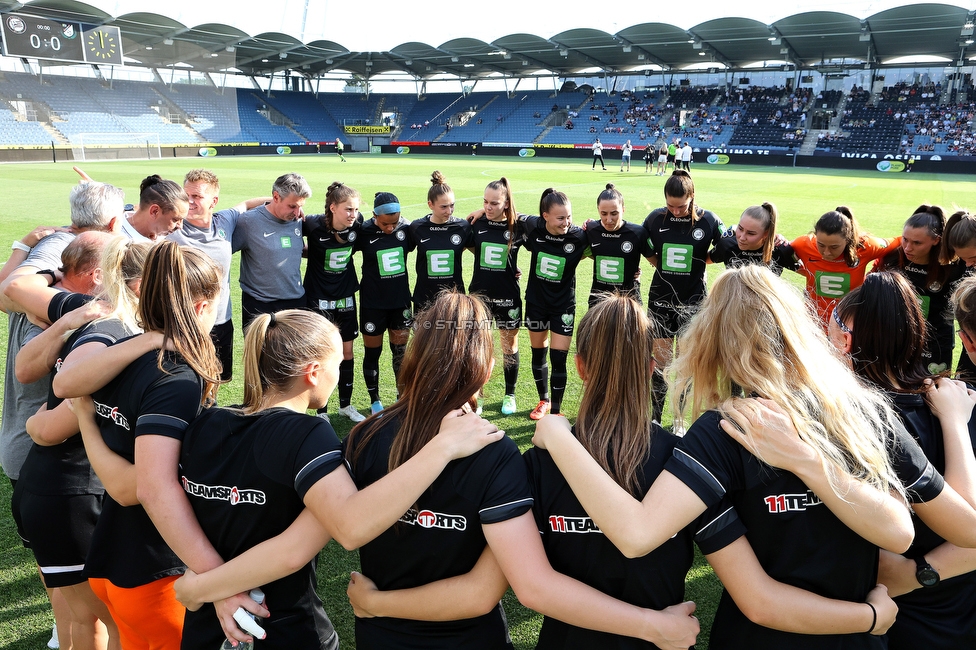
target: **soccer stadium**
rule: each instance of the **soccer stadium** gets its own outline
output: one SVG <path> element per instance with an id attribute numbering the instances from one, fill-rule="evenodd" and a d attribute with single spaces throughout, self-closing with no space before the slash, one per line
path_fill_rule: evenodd
<path id="1" fill-rule="evenodd" d="M 0 230 L 13 249 L 0 274 L 6 346 L 0 460 L 9 479 L 0 485 L 0 649 L 178 647 L 183 611 L 170 586 L 187 566 L 208 572 L 175 592 L 197 604 L 217 600 L 220 623 L 243 628 L 230 617 L 252 587 L 268 586 L 269 637 L 253 647 L 976 648 L 976 422 L 967 428 L 961 401 L 969 398 L 940 382 L 941 398 L 922 401 L 923 382 L 958 373 L 975 381 L 976 330 L 963 318 L 971 268 L 976 263 L 976 3 L 793 3 L 776 9 L 705 1 L 700 11 L 571 5 L 544 9 L 504 1 L 492 16 L 429 15 L 427 10 L 382 1 L 376 8 L 286 1 L 273 9 L 213 2 L 213 6 L 150 5 L 140 1 L 0 0 Z M 102 313 L 64 297 L 103 290 L 83 277 L 110 277 L 100 250 L 136 257 L 136 245 L 99 233 L 77 255 L 94 255 L 94 267 L 75 275 L 70 249 L 82 195 L 99 187 L 125 206 L 112 227 L 91 227 L 158 243 L 140 249 L 141 296 L 123 329 L 91 333 Z M 399 440 L 384 411 L 411 424 L 439 411 L 412 389 L 412 378 L 445 395 L 458 377 L 485 360 L 478 343 L 494 340 L 487 381 L 456 416 L 504 431 L 504 439 L 451 456 L 443 474 L 416 467 L 440 461 L 453 430 L 386 450 L 379 470 L 368 465 L 383 437 Z M 45 499 L 104 498 L 120 521 L 139 509 L 142 519 L 100 534 L 92 521 L 100 551 L 71 561 L 23 539 L 31 497 L 49 548 L 75 536 L 68 516 L 46 523 Z M 106 391 L 175 384 L 185 374 L 216 390 L 216 405 L 194 421 L 196 402 L 167 394 L 190 412 L 178 433 L 164 432 L 155 416 L 98 401 Z M 711 410 L 745 388 L 745 398 L 781 396 L 789 415 L 777 431 L 800 445 L 750 448 L 738 433 L 723 434 Z M 587 455 L 587 434 L 615 419 L 660 431 L 641 447 L 629 488 L 612 437 L 594 437 L 601 453 Z M 266 483 L 244 485 L 244 474 L 220 474 L 230 457 L 195 432 L 225 429 L 249 441 L 255 418 L 272 442 L 254 442 L 254 459 L 238 463 Z M 789 389 L 777 393 L 770 369 L 750 380 L 731 370 L 761 357 L 759 328 L 783 317 L 806 324 L 783 328 L 777 357 Z M 91 431 L 67 410 L 72 429 L 51 442 L 46 405 L 64 385 L 81 385 L 71 404 L 94 392 Z M 149 455 L 180 470 L 178 481 L 166 480 L 192 505 L 164 524 L 160 499 L 148 495 Z M 693 344 L 711 335 L 717 402 L 680 381 Z M 727 326 L 708 326 L 731 282 L 761 282 L 780 298 L 757 305 L 729 298 Z M 185 619 L 183 647 L 217 646 L 221 628 L 210 604 Z M 596 300 L 605 287 L 640 299 L 632 331 L 609 348 L 612 328 L 625 316 Z M 273 379 L 268 360 L 275 332 L 298 331 L 280 349 L 301 347 L 307 361 Z M 61 488 L 53 457 L 70 447 L 97 489 Z M 645 390 L 612 390 L 597 381 L 599 359 L 631 368 Z M 358 288 L 329 294 L 313 271 L 339 257 Z M 232 516 L 280 497 L 275 521 L 243 529 Z M 260 560 L 222 572 L 216 566 L 267 538 Z M 653 512 L 657 474 L 677 483 L 667 509 Z M 211 332 L 220 362 L 199 356 L 193 333 Z M 351 572 L 362 572 L 391 598 L 355 587 L 347 597 Z M 536 415 L 576 426 L 574 438 L 554 424 L 536 441 Z M 892 294 L 872 302 L 869 292 L 916 290 L 896 314 Z M 877 374 L 886 349 L 912 371 Z M 481 296 L 474 306 L 436 291 L 451 285 Z M 192 283 L 216 268 L 223 298 Z M 174 366 L 155 366 L 167 331 Z M 614 254 L 633 253 L 627 277 L 617 275 Z M 466 519 L 425 498 L 473 507 Z M 729 342 L 742 336 L 734 365 L 720 359 Z M 128 434 L 127 453 L 113 447 L 112 425 Z M 447 268 L 426 242 L 454 248 Z M 104 348 L 61 366 L 69 349 Z M 315 444 L 288 441 L 290 431 L 310 429 Z M 759 516 L 737 501 L 736 489 L 761 504 Z M 118 630 L 97 621 L 99 611 L 126 621 Z M 158 611 L 141 589 L 166 589 Z M 873 433 L 829 437 L 868 421 Z M 743 462 L 727 478 L 708 463 Z M 529 520 L 532 551 L 512 522 Z M 500 249 L 500 275 L 480 275 Z M 806 410 L 812 400 L 836 398 L 837 407 Z M 335 516 L 357 503 L 371 517 Z M 277 622 L 282 595 L 300 594 Z M 496 300 L 492 292 L 515 286 L 514 301 Z M 249 541 L 230 550 L 217 542 L 238 536 Z M 244 326 L 263 328 L 251 349 Z M 443 313 L 475 309 L 444 326 Z M 476 239 L 496 223 L 498 242 Z M 905 312 L 918 328 L 891 325 Z M 856 415 L 829 420 L 848 403 Z M 795 518 L 787 533 L 772 517 Z M 177 631 L 164 631 L 163 618 L 175 616 Z M 26 385 L 45 387 L 28 403 Z M 843 254 L 827 253 L 829 243 L 846 246 Z"/>

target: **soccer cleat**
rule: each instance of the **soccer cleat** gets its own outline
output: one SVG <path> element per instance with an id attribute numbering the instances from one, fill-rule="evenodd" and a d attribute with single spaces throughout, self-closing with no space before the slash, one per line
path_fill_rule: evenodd
<path id="1" fill-rule="evenodd" d="M 550 412 L 551 404 L 549 400 L 541 400 L 535 408 L 529 413 L 529 418 L 533 420 L 540 420 Z"/>
<path id="2" fill-rule="evenodd" d="M 338 412 L 352 421 L 357 423 L 362 421 L 366 419 L 356 408 L 350 404 L 346 406 L 341 408 L 340 408 Z"/>
<path id="3" fill-rule="evenodd" d="M 517 409 L 515 395 L 511 394 L 503 396 L 501 409 L 501 413 L 505 415 L 511 415 L 515 413 Z"/>
<path id="4" fill-rule="evenodd" d="M 47 643 L 47 647 L 52 650 L 56 650 L 60 647 L 59 643 L 59 639 L 57 635 L 57 626 L 58 625 L 54 624 L 52 630 L 52 635 L 50 639 Z"/>
<path id="5" fill-rule="evenodd" d="M 476 415 L 482 415 L 483 411 L 483 398 L 479 397 L 477 400 L 477 404 L 475 412 Z"/>
<path id="6" fill-rule="evenodd" d="M 381 401 L 377 400 L 371 404 L 371 413 L 374 414 L 378 413 L 384 409 L 383 405 Z"/>

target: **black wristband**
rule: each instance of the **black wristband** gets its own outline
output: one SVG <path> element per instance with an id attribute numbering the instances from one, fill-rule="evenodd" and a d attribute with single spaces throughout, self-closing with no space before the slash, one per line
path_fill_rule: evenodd
<path id="1" fill-rule="evenodd" d="M 872 623 L 867 633 L 872 633 L 876 627 L 877 621 L 877 611 L 875 607 L 869 602 L 865 602 L 871 608 L 872 612 Z"/>

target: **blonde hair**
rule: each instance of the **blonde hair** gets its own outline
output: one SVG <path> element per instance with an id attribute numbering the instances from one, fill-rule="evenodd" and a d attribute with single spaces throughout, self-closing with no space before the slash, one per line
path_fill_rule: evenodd
<path id="1" fill-rule="evenodd" d="M 138 317 L 139 297 L 130 285 L 137 280 L 141 280 L 146 259 L 153 244 L 149 242 L 136 242 L 121 236 L 115 236 L 106 246 L 102 254 L 100 265 L 102 273 L 102 284 L 99 299 L 106 301 L 112 306 L 112 312 L 103 317 L 117 319 L 122 322 L 129 331 L 139 331 Z"/>
<path id="2" fill-rule="evenodd" d="M 293 379 L 302 375 L 305 367 L 311 362 L 320 361 L 334 351 L 333 343 L 337 328 L 325 316 L 306 310 L 292 309 L 270 314 L 260 314 L 250 323 L 245 334 L 244 361 L 244 411 L 250 413 L 260 411 L 264 406 L 267 393 L 284 391 Z"/>
<path id="3" fill-rule="evenodd" d="M 837 487 L 837 476 L 849 474 L 883 491 L 895 490 L 904 497 L 904 489 L 891 467 L 887 453 L 898 419 L 883 395 L 858 380 L 850 369 L 834 354 L 818 321 L 813 317 L 799 292 L 764 267 L 750 265 L 728 270 L 719 276 L 698 313 L 679 337 L 677 356 L 669 368 L 672 378 L 676 419 L 695 418 L 708 409 L 717 409 L 724 417 L 735 400 L 731 400 L 732 381 L 742 387 L 746 395 L 754 394 L 770 399 L 786 411 L 803 440 L 817 450 L 834 493 L 843 498 Z"/>

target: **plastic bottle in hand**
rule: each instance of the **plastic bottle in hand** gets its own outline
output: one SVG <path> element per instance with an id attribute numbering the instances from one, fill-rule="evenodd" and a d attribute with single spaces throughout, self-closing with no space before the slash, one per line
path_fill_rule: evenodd
<path id="1" fill-rule="evenodd" d="M 240 606 L 234 613 L 234 618 L 240 628 L 244 631 L 256 638 L 264 639 L 266 634 L 263 628 L 258 624 L 255 616 Z M 230 639 L 225 638 L 219 650 L 253 650 L 254 645 L 253 642 L 239 642 L 235 647 Z M 260 588 L 255 588 L 249 592 L 249 596 L 258 604 L 263 604 L 265 597 L 264 593 Z"/>

